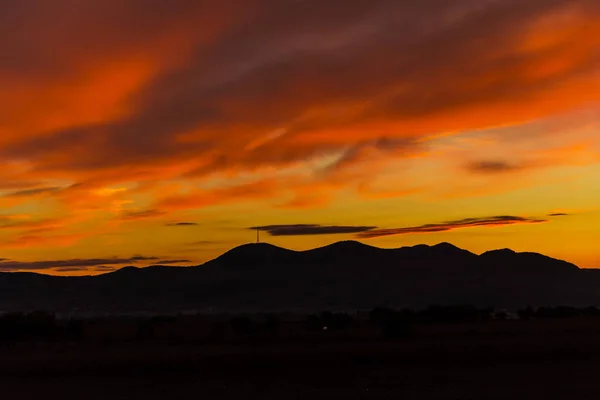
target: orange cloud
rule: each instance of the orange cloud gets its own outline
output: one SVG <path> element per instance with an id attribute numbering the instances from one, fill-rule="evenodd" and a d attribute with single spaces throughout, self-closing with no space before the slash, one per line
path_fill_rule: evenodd
<path id="1" fill-rule="evenodd" d="M 440 132 L 512 124 L 561 112 L 599 99 L 596 52 L 598 11 L 594 1 L 531 1 L 525 6 L 512 0 L 498 1 L 482 8 L 474 0 L 451 3 L 430 1 L 418 6 L 384 1 L 345 3 L 343 14 L 335 5 L 312 1 L 310 6 L 295 4 L 263 6 L 262 0 L 244 2 L 259 7 L 247 16 L 249 25 L 223 25 L 227 35 L 215 36 L 213 44 L 201 40 L 177 66 L 158 66 L 165 69 L 138 83 L 128 96 L 131 112 L 124 116 L 105 116 L 101 122 L 55 132 L 41 142 L 23 140 L 8 147 L 5 153 L 34 157 L 48 169 L 82 169 L 135 164 L 137 168 L 176 157 L 189 160 L 209 152 L 217 156 L 207 169 L 241 168 L 292 163 L 341 150 L 345 145 L 381 137 L 428 135 Z M 155 15 L 141 15 L 151 20 L 154 37 L 169 37 L 175 20 L 189 21 L 188 9 L 170 10 L 165 25 L 157 23 Z M 567 47 L 562 35 L 552 35 L 545 18 L 567 12 L 573 16 L 560 25 L 569 38 Z M 531 73 L 559 60 L 562 66 L 538 77 Z M 428 24 L 413 24 L 414 14 L 428 17 Z M 401 35 L 391 34 L 393 28 L 404 25 L 406 31 Z M 141 35 L 130 40 L 145 50 Z M 54 149 L 72 156 L 58 158 Z M 280 25 L 292 15 L 292 26 Z M 475 40 L 473 32 L 486 40 Z M 98 82 L 100 88 L 113 85 Z"/>
<path id="2" fill-rule="evenodd" d="M 80 240 L 90 235 L 82 234 L 64 234 L 46 235 L 27 234 L 23 235 L 20 235 L 4 243 L 0 244 L 0 247 L 9 248 L 47 247 L 68 247 L 77 244 Z"/>
<path id="3" fill-rule="evenodd" d="M 155 204 L 157 210 L 182 210 L 200 208 L 234 202 L 238 202 L 256 199 L 264 199 L 273 196 L 277 191 L 279 183 L 273 180 L 262 180 L 254 182 L 238 185 L 218 188 L 210 190 L 205 189 L 201 190 L 194 190 L 185 194 L 166 196 Z"/>

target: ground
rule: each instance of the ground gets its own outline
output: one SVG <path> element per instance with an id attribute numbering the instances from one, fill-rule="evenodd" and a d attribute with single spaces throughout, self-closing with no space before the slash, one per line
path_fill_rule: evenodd
<path id="1" fill-rule="evenodd" d="M 20 344 L 0 350 L 0 384 L 2 399 L 38 399 L 44 396 L 57 396 L 62 399 L 187 399 L 192 398 L 217 399 L 420 399 L 576 399 L 597 398 L 600 393 L 600 326 L 598 322 L 567 320 L 545 322 L 515 321 L 446 327 L 428 327 L 412 337 L 393 340 L 373 339 L 318 340 L 223 344 L 113 343 L 56 343 Z"/>

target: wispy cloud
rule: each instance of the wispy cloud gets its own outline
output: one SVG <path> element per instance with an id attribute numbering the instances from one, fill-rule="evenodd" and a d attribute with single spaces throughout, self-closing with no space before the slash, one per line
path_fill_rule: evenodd
<path id="1" fill-rule="evenodd" d="M 183 259 L 174 259 L 172 260 L 161 260 L 156 263 L 159 264 L 164 265 L 177 264 L 185 263 L 189 263 L 193 262 L 191 260 Z"/>
<path id="2" fill-rule="evenodd" d="M 192 226 L 196 226 L 199 224 L 195 222 L 176 222 L 174 223 L 169 223 L 165 225 L 171 227 Z"/>
<path id="3" fill-rule="evenodd" d="M 309 224 L 292 224 L 288 225 L 276 225 L 258 226 L 247 228 L 253 230 L 258 230 L 267 232 L 273 236 L 286 236 L 309 235 L 340 234 L 345 234 L 370 231 L 376 228 L 375 226 L 345 226 L 331 225 Z"/>
<path id="4" fill-rule="evenodd" d="M 138 255 L 136 255 L 128 259 L 135 262 L 140 261 L 150 261 L 157 260 L 160 258 L 156 257 L 149 257 Z M 109 264 L 108 262 L 107 264 Z"/>
<path id="5" fill-rule="evenodd" d="M 67 267 L 63 268 L 58 268 L 54 270 L 57 272 L 67 273 L 70 272 L 79 272 L 88 271 L 90 270 L 86 267 Z"/>
<path id="6" fill-rule="evenodd" d="M 151 210 L 133 211 L 127 212 L 119 217 L 120 220 L 126 221 L 146 219 L 155 218 L 163 216 L 167 214 L 167 212 L 154 209 L 149 209 Z"/>
<path id="7" fill-rule="evenodd" d="M 38 218 L 28 215 L 0 215 L 0 229 L 26 229 L 40 231 L 40 230 L 56 228 L 64 226 L 71 219 L 67 218 Z"/>
<path id="8" fill-rule="evenodd" d="M 38 195 L 43 194 L 56 192 L 60 190 L 60 187 L 43 187 L 39 188 L 26 189 L 12 192 L 11 192 L 2 196 L 7 198 L 14 197 L 29 197 Z"/>
<path id="9" fill-rule="evenodd" d="M 490 227 L 511 225 L 516 224 L 531 224 L 548 222 L 547 220 L 515 216 L 492 216 L 494 217 L 473 218 L 469 218 L 453 221 L 415 226 L 398 228 L 381 229 L 371 230 L 359 233 L 356 237 L 363 238 L 373 238 L 385 236 L 407 234 L 432 233 L 448 231 L 458 229 L 486 226 Z"/>
<path id="10" fill-rule="evenodd" d="M 9 248 L 47 247 L 69 247 L 75 245 L 81 240 L 89 236 L 91 234 L 79 234 L 81 233 L 64 234 L 58 233 L 50 234 L 24 233 L 4 242 L 0 242 L 0 247 Z"/>
<path id="11" fill-rule="evenodd" d="M 221 241 L 203 240 L 199 240 L 201 241 L 196 241 L 187 243 L 187 245 L 194 246 L 202 246 L 217 245 L 221 245 L 225 243 L 226 242 Z"/>
<path id="12" fill-rule="evenodd" d="M 111 272 L 116 270 L 118 268 L 110 266 L 106 266 L 102 265 L 102 266 L 93 267 L 95 268 L 93 270 L 97 272 Z"/>
<path id="13" fill-rule="evenodd" d="M 492 174 L 499 173 L 503 173 L 516 171 L 521 169 L 521 167 L 506 161 L 500 161 L 498 160 L 494 161 L 488 160 L 486 161 L 480 161 L 467 164 L 466 168 L 468 171 L 476 173 L 487 173 Z"/>
<path id="14" fill-rule="evenodd" d="M 137 263 L 157 260 L 160 258 L 155 257 L 137 256 L 127 258 L 103 258 L 81 259 L 54 260 L 50 261 L 35 261 L 31 262 L 5 261 L 0 262 L 0 271 L 36 270 L 44 270 L 58 268 L 58 269 L 71 268 L 82 268 L 99 266 L 116 265 L 136 264 Z"/>

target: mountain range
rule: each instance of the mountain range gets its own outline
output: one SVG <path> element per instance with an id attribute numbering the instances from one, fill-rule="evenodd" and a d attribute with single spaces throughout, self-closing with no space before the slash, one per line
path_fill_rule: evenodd
<path id="1" fill-rule="evenodd" d="M 431 305 L 469 304 L 485 307 L 491 306 L 513 309 L 526 306 L 559 305 L 587 306 L 600 304 L 600 270 L 581 269 L 570 263 L 535 253 L 518 253 L 508 249 L 490 251 L 479 255 L 446 243 L 389 249 L 383 249 L 352 241 L 342 241 L 327 246 L 305 251 L 294 251 L 264 243 L 248 244 L 237 247 L 206 263 L 195 267 L 154 266 L 142 268 L 126 267 L 114 272 L 96 276 L 60 277 L 29 273 L 0 273 L 0 311 L 49 310 L 60 312 L 104 312 L 108 313 L 149 312 L 161 313 L 187 311 L 302 311 L 370 309 L 377 306 L 422 308 Z"/>

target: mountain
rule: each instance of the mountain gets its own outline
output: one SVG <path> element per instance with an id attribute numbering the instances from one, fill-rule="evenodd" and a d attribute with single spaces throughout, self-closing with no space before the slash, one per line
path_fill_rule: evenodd
<path id="1" fill-rule="evenodd" d="M 58 277 L 27 273 L 0 273 L 0 310 L 25 310 L 42 309 L 63 312 L 174 312 L 188 310 L 244 311 L 350 309 L 369 309 L 377 306 L 400 307 L 424 307 L 431 304 L 467 304 L 513 308 L 529 305 L 600 305 L 600 274 L 598 270 L 582 270 L 573 264 L 534 253 L 518 253 L 508 249 L 496 250 L 477 255 L 447 243 L 432 246 L 422 245 L 392 249 L 382 249 L 354 241 L 344 241 L 305 251 L 293 251 L 264 243 L 239 246 L 202 265 L 194 267 L 176 267 L 156 266 L 144 268 L 127 267 L 115 272 L 97 276 L 77 277 Z"/>

